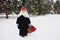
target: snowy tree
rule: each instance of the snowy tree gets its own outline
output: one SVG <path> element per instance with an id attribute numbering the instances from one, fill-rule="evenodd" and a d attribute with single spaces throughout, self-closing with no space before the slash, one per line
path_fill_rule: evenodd
<path id="1" fill-rule="evenodd" d="M 55 14 L 59 13 L 60 15 L 60 1 L 58 0 L 57 0 L 55 4 L 54 2 L 54 12 Z"/>
<path id="2" fill-rule="evenodd" d="M 29 1 L 26 0 L 26 6 L 29 12 L 33 14 L 37 14 L 38 15 L 47 13 L 51 12 L 49 11 L 52 10 L 52 8 L 53 0 L 27 0 Z"/>

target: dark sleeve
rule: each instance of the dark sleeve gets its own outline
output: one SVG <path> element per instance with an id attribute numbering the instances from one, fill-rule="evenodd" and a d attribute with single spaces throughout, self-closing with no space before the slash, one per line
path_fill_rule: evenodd
<path id="1" fill-rule="evenodd" d="M 31 22 L 29 18 L 28 19 L 28 24 L 32 23 Z"/>
<path id="2" fill-rule="evenodd" d="M 17 24 L 19 24 L 19 18 L 18 16 L 16 23 Z"/>

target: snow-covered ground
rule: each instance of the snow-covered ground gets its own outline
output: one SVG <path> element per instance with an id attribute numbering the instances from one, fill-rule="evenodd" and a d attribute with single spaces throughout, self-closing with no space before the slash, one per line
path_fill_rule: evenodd
<path id="1" fill-rule="evenodd" d="M 32 25 L 33 25 L 38 29 L 36 31 L 30 34 L 31 33 L 27 34 L 29 35 L 23 38 L 20 36 L 19 35 L 19 30 L 17 28 L 16 23 L 16 19 L 18 18 L 10 19 L 0 19 L 0 40 L 60 40 L 60 15 L 52 14 L 54 15 L 49 14 L 49 15 L 42 16 L 41 14 L 41 16 L 31 17 L 30 18 Z"/>

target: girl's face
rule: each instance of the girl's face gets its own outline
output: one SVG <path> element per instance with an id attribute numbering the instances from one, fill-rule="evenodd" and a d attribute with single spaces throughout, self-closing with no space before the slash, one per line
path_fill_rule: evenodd
<path id="1" fill-rule="evenodd" d="M 26 8 L 24 6 L 22 9 L 23 14 L 26 10 Z"/>
<path id="2" fill-rule="evenodd" d="M 24 13 L 26 10 L 21 11 Z"/>

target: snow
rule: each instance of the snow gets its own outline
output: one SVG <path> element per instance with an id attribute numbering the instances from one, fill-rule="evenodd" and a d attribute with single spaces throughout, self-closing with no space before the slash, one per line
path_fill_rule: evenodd
<path id="1" fill-rule="evenodd" d="M 47 14 L 49 15 L 42 16 L 42 15 L 34 17 L 30 17 L 31 23 L 33 25 L 38 29 L 34 32 L 32 33 L 30 33 L 25 37 L 24 38 L 20 36 L 19 35 L 19 31 L 16 24 L 16 19 L 18 18 L 14 18 L 10 19 L 11 18 L 7 19 L 0 19 L 0 40 L 60 40 L 60 15 L 54 14 Z"/>
<path id="2" fill-rule="evenodd" d="M 53 2 L 56 2 L 58 0 L 53 0 Z"/>

